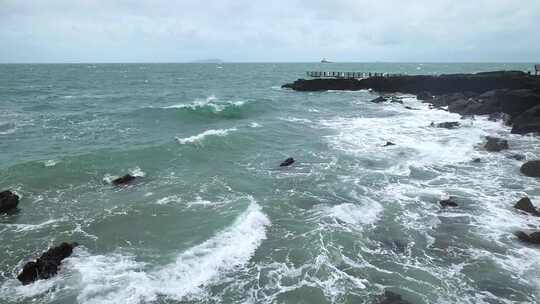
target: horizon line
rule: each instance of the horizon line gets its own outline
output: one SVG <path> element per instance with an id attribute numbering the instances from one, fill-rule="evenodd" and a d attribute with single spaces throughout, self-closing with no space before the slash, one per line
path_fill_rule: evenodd
<path id="1" fill-rule="evenodd" d="M 535 61 L 346 61 L 326 63 L 322 63 L 319 61 L 233 61 L 211 62 L 185 61 L 107 61 L 75 61 L 71 62 L 53 61 L 34 62 L 30 61 L 10 62 L 4 62 L 0 61 L 0 65 L 19 64 L 258 64 L 283 64 L 306 63 L 316 63 L 328 65 L 337 64 L 349 64 L 353 63 L 366 64 L 380 63 L 407 64 L 473 64 L 477 63 L 490 64 L 535 64 Z"/>

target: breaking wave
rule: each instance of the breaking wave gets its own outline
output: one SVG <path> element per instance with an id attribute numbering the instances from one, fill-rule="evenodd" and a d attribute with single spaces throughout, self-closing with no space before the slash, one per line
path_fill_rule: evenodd
<path id="1" fill-rule="evenodd" d="M 195 143 L 200 144 L 206 137 L 213 136 L 223 137 L 228 135 L 231 132 L 237 131 L 237 129 L 235 128 L 231 128 L 227 129 L 213 129 L 207 130 L 199 134 L 188 137 L 182 138 L 176 138 L 177 142 L 181 144 L 188 144 Z"/>

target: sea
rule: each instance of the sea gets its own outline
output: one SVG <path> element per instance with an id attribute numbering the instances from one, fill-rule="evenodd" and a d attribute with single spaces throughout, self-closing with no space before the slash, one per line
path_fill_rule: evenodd
<path id="1" fill-rule="evenodd" d="M 515 212 L 513 205 L 525 195 L 540 206 L 540 180 L 520 175 L 521 162 L 512 158 L 515 153 L 530 159 L 540 158 L 540 138 L 511 134 L 509 127 L 481 116 L 465 119 L 441 109 L 431 109 L 412 95 L 396 93 L 404 103 L 370 103 L 378 94 L 369 90 L 353 91 L 297 92 L 280 86 L 306 76 L 306 71 L 337 71 L 424 74 L 464 73 L 500 70 L 531 70 L 532 63 L 224 63 L 188 64 L 83 64 L 0 64 L 0 190 L 11 189 L 21 197 L 18 213 L 0 216 L 0 304 L 10 304 L 267 303 L 376 303 L 385 290 L 395 292 L 412 304 L 449 304 L 540 303 L 540 249 L 519 242 L 513 234 L 516 230 L 540 229 L 540 218 Z M 15 278 L 24 264 L 60 242 L 79 242 L 73 254 L 63 261 L 57 276 L 24 286 Z M 507 138 L 511 149 L 496 153 L 484 151 L 485 135 Z M 139 177 L 128 186 L 113 186 L 111 180 L 129 173 Z M 452 130 L 430 127 L 432 122 L 460 121 L 461 127 Z M 442 208 L 438 201 L 452 197 L 460 204 L 455 208 Z M 292 166 L 280 167 L 280 163 L 291 156 L 297 161 Z"/>

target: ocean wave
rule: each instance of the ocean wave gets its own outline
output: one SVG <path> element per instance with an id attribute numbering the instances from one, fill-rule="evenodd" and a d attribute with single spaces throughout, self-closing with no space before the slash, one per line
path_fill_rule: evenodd
<path id="1" fill-rule="evenodd" d="M 184 110 L 201 114 L 234 114 L 238 112 L 246 103 L 246 101 L 222 101 L 213 95 L 203 100 L 199 99 L 192 102 L 188 104 L 178 104 L 162 107 L 162 109 L 175 109 Z"/>
<path id="2" fill-rule="evenodd" d="M 228 129 L 213 129 L 207 130 L 199 134 L 192 136 L 184 138 L 176 138 L 177 142 L 181 144 L 187 144 L 196 143 L 200 144 L 206 137 L 211 136 L 215 136 L 222 137 L 226 136 L 231 132 L 237 131 L 237 129 L 235 128 L 230 128 Z"/>
<path id="3" fill-rule="evenodd" d="M 10 280 L 2 286 L 2 290 L 10 290 L 9 294 L 1 296 L 18 299 L 37 296 L 56 288 L 78 289 L 77 302 L 87 304 L 95 304 L 120 303 L 135 304 L 154 301 L 161 297 L 180 301 L 184 299 L 196 299 L 205 296 L 205 287 L 220 280 L 223 276 L 244 266 L 251 258 L 266 236 L 266 229 L 271 223 L 258 204 L 251 197 L 251 202 L 247 209 L 229 226 L 206 241 L 179 254 L 174 262 L 156 269 L 148 269 L 148 264 L 138 261 L 132 256 L 117 253 L 106 255 L 92 255 L 83 248 L 77 248 L 74 255 L 64 261 L 64 271 L 52 280 L 39 281 L 32 285 L 13 287 L 17 284 L 15 280 Z"/>

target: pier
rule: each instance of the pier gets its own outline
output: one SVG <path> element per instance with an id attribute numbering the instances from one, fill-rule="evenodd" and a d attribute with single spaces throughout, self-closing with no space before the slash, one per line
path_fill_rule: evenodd
<path id="1" fill-rule="evenodd" d="M 329 78 L 362 79 L 372 77 L 394 77 L 403 76 L 404 74 L 379 73 L 373 72 L 339 72 L 317 71 L 309 71 L 305 73 L 308 77 L 315 78 Z"/>

